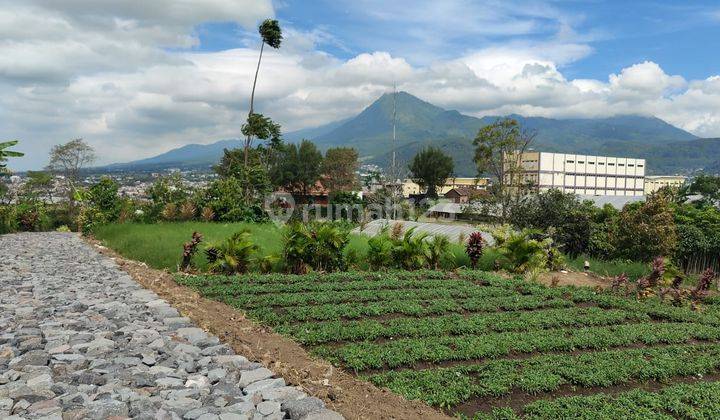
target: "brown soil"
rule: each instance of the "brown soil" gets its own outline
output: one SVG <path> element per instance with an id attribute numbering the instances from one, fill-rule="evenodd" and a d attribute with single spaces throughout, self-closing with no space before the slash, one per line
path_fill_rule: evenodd
<path id="1" fill-rule="evenodd" d="M 410 401 L 386 389 L 380 389 L 369 383 L 360 380 L 323 360 L 312 357 L 298 344 L 246 318 L 243 313 L 225 304 L 204 298 L 192 289 L 177 284 L 169 273 L 147 267 L 144 263 L 125 259 L 110 249 L 100 246 L 98 241 L 88 239 L 101 253 L 114 259 L 122 270 L 127 272 L 141 285 L 155 292 L 202 328 L 216 335 L 238 353 L 261 363 L 281 376 L 292 385 L 302 387 L 308 394 L 323 399 L 328 407 L 339 412 L 349 419 L 451 419 L 446 415 L 418 401 Z"/>

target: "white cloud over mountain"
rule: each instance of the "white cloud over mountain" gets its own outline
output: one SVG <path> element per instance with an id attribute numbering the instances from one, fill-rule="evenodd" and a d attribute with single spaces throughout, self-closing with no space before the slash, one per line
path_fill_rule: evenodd
<path id="1" fill-rule="evenodd" d="M 0 0 L 0 121 L 0 138 L 20 138 L 28 157 L 15 162 L 17 169 L 43 166 L 50 146 L 80 136 L 95 146 L 105 162 L 132 160 L 190 142 L 207 142 L 238 136 L 246 111 L 258 51 L 244 48 L 213 52 L 187 52 L 199 43 L 194 27 L 207 21 L 234 21 L 252 31 L 260 19 L 274 14 L 270 1 L 242 0 L 167 0 L 118 2 L 27 0 L 21 3 Z M 700 136 L 720 136 L 720 75 L 694 81 L 667 73 L 655 62 L 642 62 L 620 69 L 603 80 L 569 79 L 562 73 L 563 66 L 593 53 L 589 45 L 559 36 L 542 43 L 509 43 L 466 52 L 459 57 L 420 64 L 387 52 L 362 53 L 345 60 L 320 51 L 315 45 L 332 37 L 323 31 L 305 32 L 288 27 L 285 47 L 278 51 L 266 50 L 256 96 L 258 111 L 267 114 L 289 130 L 321 124 L 353 115 L 394 85 L 435 104 L 477 116 L 513 113 L 551 117 L 600 117 L 623 114 L 654 115 Z M 524 32 L 534 29 L 524 19 L 513 22 Z"/>

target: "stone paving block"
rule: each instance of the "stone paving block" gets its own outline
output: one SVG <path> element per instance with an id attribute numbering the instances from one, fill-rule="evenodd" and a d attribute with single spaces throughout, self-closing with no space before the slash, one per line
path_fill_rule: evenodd
<path id="1" fill-rule="evenodd" d="M 0 418 L 87 419 L 116 418 L 225 420 L 302 418 L 335 420 L 338 414 L 324 408 L 322 401 L 309 397 L 300 390 L 288 386 L 270 370 L 233 353 L 231 348 L 195 325 L 152 291 L 144 289 L 110 259 L 101 255 L 74 234 L 50 232 L 42 233 L 3 235 L 0 250 L 3 260 L 0 266 L 0 398 Z"/>

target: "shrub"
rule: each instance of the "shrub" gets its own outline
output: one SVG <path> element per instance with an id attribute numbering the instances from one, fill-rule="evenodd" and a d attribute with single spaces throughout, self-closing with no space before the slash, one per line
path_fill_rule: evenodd
<path id="1" fill-rule="evenodd" d="M 395 239 L 392 254 L 393 260 L 397 262 L 402 269 L 411 270 L 415 270 L 425 268 L 428 263 L 428 242 L 426 240 L 429 234 L 422 232 L 415 234 L 415 229 L 414 227 L 407 230 L 404 234 L 401 239 Z"/>
<path id="2" fill-rule="evenodd" d="M 368 241 L 368 260 L 372 268 L 398 268 L 408 270 L 415 270 L 427 267 L 433 257 L 430 254 L 430 242 L 426 233 L 415 233 L 415 228 L 408 229 L 404 234 L 397 236 L 397 230 L 394 226 L 392 234 L 388 233 L 387 227 Z M 438 247 L 440 248 L 444 246 L 439 242 Z"/>
<path id="3" fill-rule="evenodd" d="M 465 250 L 466 253 L 470 259 L 472 268 L 475 269 L 483 253 L 484 241 L 482 234 L 479 232 L 473 232 L 470 236 L 467 243 Z"/>
<path id="4" fill-rule="evenodd" d="M 545 270 L 547 266 L 547 244 L 542 241 L 532 238 L 533 235 L 539 235 L 539 232 L 535 230 L 525 230 L 517 232 L 506 227 L 500 229 L 493 233 L 497 250 L 500 255 L 498 262 L 500 267 L 514 273 L 520 274 L 527 273 L 535 274 Z M 552 241 L 548 239 L 545 241 Z"/>
<path id="5" fill-rule="evenodd" d="M 284 258 L 289 271 L 296 274 L 304 274 L 310 269 L 318 271 L 333 271 L 343 269 L 344 265 L 343 252 L 349 240 L 349 234 L 347 230 L 340 228 L 333 223 L 315 223 L 309 224 L 293 223 L 288 225 L 283 236 Z"/>
<path id="6" fill-rule="evenodd" d="M 177 205 L 174 203 L 166 203 L 163 208 L 162 212 L 161 213 L 162 218 L 167 221 L 172 221 L 176 219 L 177 215 Z"/>
<path id="7" fill-rule="evenodd" d="M 198 232 L 193 232 L 191 240 L 189 242 L 185 242 L 183 246 L 183 252 L 181 262 L 179 267 L 180 271 L 186 272 L 187 271 L 194 267 L 192 260 L 197 251 L 198 246 L 202 241 L 202 235 Z"/>
<path id="8" fill-rule="evenodd" d="M 122 207 L 122 201 L 118 195 L 119 186 L 115 181 L 108 177 L 103 177 L 100 181 L 88 189 L 87 204 L 94 208 L 94 212 L 102 214 L 101 218 L 106 222 L 112 222 L 117 220 L 120 214 Z"/>
<path id="9" fill-rule="evenodd" d="M 560 250 L 553 246 L 553 243 L 546 243 L 547 261 L 547 268 L 551 271 L 558 271 L 564 269 L 566 265 L 565 257 Z"/>
<path id="10" fill-rule="evenodd" d="M 379 233 L 368 240 L 368 249 L 367 258 L 371 268 L 376 269 L 385 268 L 393 266 L 393 257 L 392 253 L 393 247 L 393 241 L 387 233 L 387 227 Z"/>
<path id="11" fill-rule="evenodd" d="M 450 241 L 447 236 L 441 235 L 436 235 L 428 242 L 427 259 L 429 266 L 435 269 L 439 269 L 442 262 L 450 260 L 455 257 L 450 251 Z"/>
<path id="12" fill-rule="evenodd" d="M 615 229 L 614 245 L 617 250 L 617 257 L 648 262 L 658 255 L 674 255 L 677 244 L 677 236 L 675 223 L 673 217 L 673 209 L 671 204 L 663 195 L 653 195 L 645 202 L 626 205 L 620 213 Z"/>
<path id="13" fill-rule="evenodd" d="M 544 231 L 548 231 L 552 228 L 551 238 L 569 255 L 575 256 L 587 251 L 593 219 L 597 210 L 590 202 L 582 202 L 574 194 L 566 193 L 555 189 L 531 195 L 510 209 L 510 219 L 514 227 L 518 229 L 538 229 Z"/>
<path id="14" fill-rule="evenodd" d="M 199 207 L 209 207 L 215 215 L 216 220 L 231 222 L 262 222 L 268 220 L 268 216 L 261 206 L 256 204 L 248 205 L 244 204 L 246 198 L 244 194 L 244 184 L 234 177 L 213 181 L 203 193 L 198 196 L 197 203 Z"/>
<path id="15" fill-rule="evenodd" d="M 710 287 L 713 280 L 716 276 L 715 272 L 711 268 L 707 268 L 702 274 L 695 288 L 691 291 L 691 296 L 694 301 L 698 301 L 706 298 L 709 293 Z"/>
<path id="16" fill-rule="evenodd" d="M 186 221 L 194 219 L 197 209 L 194 204 L 188 201 L 181 205 L 179 211 L 179 215 L 180 219 Z"/>
<path id="17" fill-rule="evenodd" d="M 201 213 L 201 217 L 204 221 L 209 222 L 213 221 L 215 218 L 215 214 L 211 208 L 209 207 L 204 207 Z"/>
<path id="18" fill-rule="evenodd" d="M 208 270 L 212 272 L 230 275 L 235 274 L 246 273 L 251 265 L 252 259 L 258 248 L 253 242 L 249 231 L 245 230 L 235 233 L 226 240 L 212 244 L 207 247 L 205 252 L 208 260 Z"/>

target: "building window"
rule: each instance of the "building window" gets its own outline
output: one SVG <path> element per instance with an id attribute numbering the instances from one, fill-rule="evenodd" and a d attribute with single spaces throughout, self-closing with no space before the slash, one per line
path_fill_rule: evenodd
<path id="1" fill-rule="evenodd" d="M 568 160 L 567 163 L 574 163 L 574 161 L 572 160 Z"/>
<path id="2" fill-rule="evenodd" d="M 634 167 L 634 164 L 628 164 L 628 167 Z"/>
<path id="3" fill-rule="evenodd" d="M 588 164 L 593 165 L 595 165 L 595 162 L 588 162 Z"/>
<path id="4" fill-rule="evenodd" d="M 583 164 L 586 162 L 582 161 L 578 161 L 578 164 Z"/>
<path id="5" fill-rule="evenodd" d="M 604 162 L 599 162 L 598 164 L 602 166 L 606 165 L 605 164 Z"/>
<path id="6" fill-rule="evenodd" d="M 618 164 L 618 166 L 623 167 L 626 165 L 624 164 Z"/>
<path id="7" fill-rule="evenodd" d="M 608 163 L 609 166 L 615 166 L 615 163 Z"/>
<path id="8" fill-rule="evenodd" d="M 637 165 L 638 168 L 641 168 L 645 165 L 640 164 Z"/>

